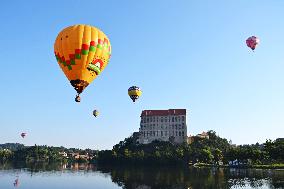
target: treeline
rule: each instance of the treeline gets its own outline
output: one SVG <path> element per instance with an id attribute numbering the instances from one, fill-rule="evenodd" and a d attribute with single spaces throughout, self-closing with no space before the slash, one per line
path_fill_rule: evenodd
<path id="1" fill-rule="evenodd" d="M 139 135 L 135 134 L 113 146 L 113 150 L 105 150 L 99 151 L 88 149 L 84 150 L 72 148 L 41 146 L 24 146 L 20 144 L 8 144 L 0 145 L 0 163 L 10 162 L 8 161 L 18 162 L 22 161 L 29 162 L 72 162 L 93 163 L 97 161 L 100 163 L 115 164 L 129 164 L 133 163 L 138 164 L 163 164 L 168 165 L 187 164 L 185 165 L 198 163 L 199 164 L 222 165 L 222 164 L 235 166 L 246 165 L 266 165 L 279 164 L 284 167 L 284 140 L 278 140 L 274 141 L 268 140 L 263 144 L 243 145 L 239 146 L 231 145 L 227 139 L 217 136 L 214 131 L 208 131 L 209 138 L 194 138 L 194 141 L 190 144 L 185 143 L 181 144 L 177 144 L 169 142 L 157 141 L 147 144 L 141 144 L 137 143 Z"/>
<path id="2" fill-rule="evenodd" d="M 121 164 L 119 163 L 161 164 L 174 165 L 179 164 L 200 163 L 220 165 L 220 164 L 241 165 L 282 164 L 284 163 L 284 140 L 274 141 L 268 140 L 263 144 L 245 145 L 239 146 L 231 145 L 228 140 L 220 137 L 213 131 L 208 131 L 209 139 L 205 138 L 195 138 L 193 142 L 190 144 L 185 143 L 180 145 L 169 142 L 155 141 L 148 144 L 138 144 L 137 142 L 138 136 L 134 135 L 115 145 L 112 150 L 106 150 L 98 152 L 98 161 L 102 163 L 114 163 Z"/>
<path id="3" fill-rule="evenodd" d="M 92 162 L 97 155 L 97 151 L 95 150 L 87 149 L 83 150 L 75 148 L 69 148 L 69 149 L 62 147 L 39 146 L 36 145 L 32 146 L 26 146 L 18 144 L 13 144 L 5 144 L 1 145 L 0 152 L 0 163 L 4 164 L 6 162 L 60 162 L 64 163 L 71 162 L 80 162 L 78 163 Z"/>
<path id="4" fill-rule="evenodd" d="M 6 143 L 4 144 L 0 144 L 0 150 L 7 149 L 12 150 L 10 151 L 14 151 L 25 148 L 26 147 L 22 144 L 16 143 Z"/>

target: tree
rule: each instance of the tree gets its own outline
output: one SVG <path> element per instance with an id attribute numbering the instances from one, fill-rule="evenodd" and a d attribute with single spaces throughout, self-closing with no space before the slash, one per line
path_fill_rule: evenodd
<path id="1" fill-rule="evenodd" d="M 199 159 L 201 159 L 199 160 L 205 163 L 211 163 L 214 158 L 214 157 L 209 149 L 202 149 L 200 153 Z"/>
<path id="2" fill-rule="evenodd" d="M 223 155 L 222 151 L 217 148 L 213 150 L 214 163 L 215 162 L 216 164 L 220 164 L 218 163 L 223 160 Z"/>

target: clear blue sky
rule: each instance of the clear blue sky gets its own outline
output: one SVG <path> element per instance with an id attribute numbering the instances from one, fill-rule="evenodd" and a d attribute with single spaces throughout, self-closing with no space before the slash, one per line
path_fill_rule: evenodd
<path id="1" fill-rule="evenodd" d="M 1 3 L 0 19 L 1 23 L 0 38 L 1 81 L 0 130 L 0 143 L 19 142 L 27 145 L 42 144 L 60 146 L 99 149 L 109 149 L 115 144 L 139 129 L 140 114 L 143 109 L 158 109 L 187 108 L 188 134 L 194 134 L 213 129 L 221 136 L 231 140 L 237 144 L 255 143 L 284 136 L 284 52 L 284 23 L 284 1 L 248 0 L 223 1 L 201 0 L 191 1 L 185 0 L 101 1 L 77 1 L 73 0 L 59 1 L 19 1 L 5 1 Z M 63 28 L 75 24 L 88 24 L 100 28 L 110 39 L 112 46 L 112 57 L 104 72 L 84 91 L 80 105 L 74 102 L 75 91 L 59 68 L 53 53 L 53 46 L 56 36 Z M 127 89 L 132 85 L 141 86 L 143 95 L 134 105 L 127 95 Z M 254 53 L 245 45 L 246 38 L 252 35 L 259 36 L 261 43 Z M 97 109 L 102 113 L 97 119 L 92 116 L 92 109 Z M 25 130 L 28 135 L 24 140 L 18 135 Z"/>

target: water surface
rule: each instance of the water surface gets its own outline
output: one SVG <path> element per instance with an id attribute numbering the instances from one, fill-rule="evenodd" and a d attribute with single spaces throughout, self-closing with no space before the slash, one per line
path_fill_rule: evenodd
<path id="1" fill-rule="evenodd" d="M 121 188 L 128 189 L 207 189 L 225 189 L 230 188 L 235 189 L 239 188 L 248 189 L 256 188 L 263 189 L 267 189 L 284 188 L 284 170 L 239 169 L 214 169 L 202 168 L 166 167 L 133 166 L 129 167 L 121 166 L 99 166 L 80 164 L 69 165 L 41 164 L 33 164 L 29 165 L 10 165 L 0 166 L 0 189 L 10 189 L 14 188 L 29 189 L 117 189 Z"/>

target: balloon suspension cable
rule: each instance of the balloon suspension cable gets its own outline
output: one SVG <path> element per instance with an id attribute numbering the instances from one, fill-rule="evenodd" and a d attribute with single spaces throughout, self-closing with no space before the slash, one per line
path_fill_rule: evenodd
<path id="1" fill-rule="evenodd" d="M 79 97 L 79 93 L 78 93 L 75 98 L 76 103 L 77 102 L 80 102 L 81 100 L 80 95 Z"/>

